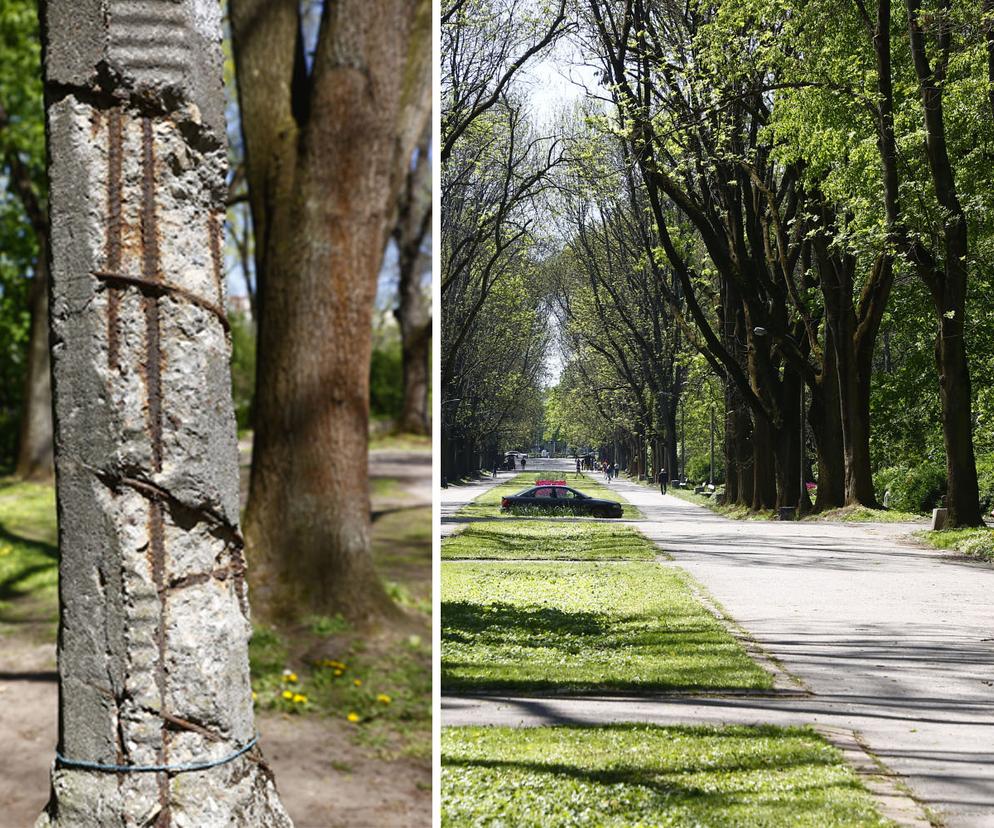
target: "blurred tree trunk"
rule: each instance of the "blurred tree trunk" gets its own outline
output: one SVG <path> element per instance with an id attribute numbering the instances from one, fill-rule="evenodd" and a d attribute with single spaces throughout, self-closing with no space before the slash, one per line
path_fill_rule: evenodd
<path id="1" fill-rule="evenodd" d="M 44 208 L 40 202 L 29 171 L 16 152 L 9 149 L 4 160 L 10 187 L 20 201 L 36 238 L 38 249 L 38 256 L 32 281 L 28 291 L 28 305 L 30 316 L 30 326 L 24 392 L 24 401 L 18 446 L 18 455 L 15 473 L 18 478 L 32 480 L 48 480 L 54 474 L 52 408 L 48 329 L 48 250 L 49 242 L 48 219 Z M 8 113 L 0 103 L 0 131 L 8 124 Z"/>
<path id="2" fill-rule="evenodd" d="M 39 256 L 29 291 L 30 327 L 25 381 L 24 402 L 19 438 L 16 477 L 27 480 L 50 480 L 54 473 L 51 380 L 51 365 L 49 357 L 48 312 L 48 243 L 47 235 L 39 239 Z"/>
<path id="3" fill-rule="evenodd" d="M 42 4 L 51 240 L 51 329 L 59 542 L 59 736 L 49 802 L 36 828 L 157 828 L 230 825 L 292 828 L 254 740 L 255 732 L 248 657 L 249 622 L 243 549 L 239 528 L 238 458 L 229 369 L 230 343 L 224 311 L 222 244 L 226 161 L 220 6 L 192 0 L 142 5 L 142 14 L 106 15 L 106 0 L 50 0 Z M 189 764 L 209 767 L 188 773 Z"/>
<path id="4" fill-rule="evenodd" d="M 308 57 L 299 4 L 292 0 L 231 0 L 230 9 L 255 242 L 259 314 L 254 450 L 245 535 L 254 569 L 253 590 L 263 616 L 283 620 L 309 613 L 339 613 L 361 622 L 396 611 L 374 572 L 370 551 L 370 513 L 367 459 L 372 314 L 383 253 L 395 223 L 397 204 L 430 101 L 431 8 L 430 0 L 347 0 L 323 5 L 314 53 Z"/>
<path id="5" fill-rule="evenodd" d="M 430 345 L 431 341 L 431 313 L 429 299 L 422 286 L 422 273 L 430 267 L 430 259 L 423 254 L 422 247 L 431 225 L 431 165 L 429 155 L 431 128 L 430 110 L 426 110 L 424 130 L 417 151 L 417 157 L 407 176 L 407 181 L 400 201 L 398 219 L 393 235 L 398 248 L 399 264 L 399 303 L 395 311 L 401 334 L 403 367 L 403 403 L 398 425 L 399 431 L 426 435 L 430 433 L 428 402 Z"/>

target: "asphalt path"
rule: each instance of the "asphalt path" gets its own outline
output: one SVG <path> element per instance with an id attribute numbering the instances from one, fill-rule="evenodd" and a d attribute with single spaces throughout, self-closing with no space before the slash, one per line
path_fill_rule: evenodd
<path id="1" fill-rule="evenodd" d="M 938 815 L 945 826 L 994 827 L 994 567 L 918 546 L 909 534 L 921 525 L 813 522 L 733 521 L 656 489 L 621 480 L 609 484 L 643 512 L 644 519 L 633 523 L 675 558 L 671 564 L 690 572 L 731 618 L 784 672 L 777 684 L 794 690 L 765 696 L 544 698 L 485 696 L 443 697 L 443 720 L 446 725 L 477 723 L 532 725 L 552 723 L 626 721 L 813 724 L 826 731 L 853 732 L 865 750 L 902 778 L 914 797 Z M 568 461 L 537 462 L 536 471 L 570 472 Z M 453 496 L 442 508 L 454 514 L 458 507 Z"/>

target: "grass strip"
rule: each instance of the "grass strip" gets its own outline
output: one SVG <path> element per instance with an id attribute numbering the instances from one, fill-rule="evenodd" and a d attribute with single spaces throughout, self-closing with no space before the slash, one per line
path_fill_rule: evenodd
<path id="1" fill-rule="evenodd" d="M 573 472 L 568 473 L 543 471 L 527 471 L 519 474 L 493 487 L 459 510 L 457 514 L 464 517 L 487 517 L 491 518 L 503 516 L 500 510 L 501 497 L 517 494 L 523 490 L 534 486 L 536 481 L 542 479 L 561 479 L 566 481 L 566 485 L 592 497 L 622 503 L 623 507 L 623 518 L 636 519 L 643 517 L 638 509 L 625 501 L 623 497 L 612 489 L 586 474 L 577 477 Z"/>
<path id="2" fill-rule="evenodd" d="M 863 506 L 848 506 L 805 515 L 801 520 L 822 522 L 873 523 L 921 522 L 924 517 L 919 514 L 887 509 L 875 509 Z M 740 504 L 721 504 L 714 498 L 695 493 L 691 490 L 670 487 L 669 493 L 688 502 L 699 505 L 727 518 L 738 520 L 775 520 L 776 510 L 754 511 Z"/>
<path id="3" fill-rule="evenodd" d="M 627 724 L 591 727 L 543 727 L 529 728 L 473 727 L 445 728 L 442 733 L 441 824 L 445 826 L 508 826 L 554 828 L 589 826 L 791 826 L 805 828 L 835 828 L 891 825 L 877 811 L 872 798 L 836 749 L 811 730 L 769 727 L 691 727 Z"/>
<path id="4" fill-rule="evenodd" d="M 971 557 L 994 562 L 994 531 L 990 528 L 959 528 L 935 531 L 929 530 L 914 532 L 915 536 L 930 546 L 940 549 L 952 550 Z"/>
<path id="5" fill-rule="evenodd" d="M 0 622 L 55 621 L 58 616 L 57 582 L 58 572 L 57 529 L 53 486 L 4 479 L 0 482 Z"/>
<path id="6" fill-rule="evenodd" d="M 573 560 L 653 560 L 661 552 L 640 533 L 629 526 L 586 521 L 554 522 L 542 520 L 495 520 L 469 524 L 463 531 L 444 539 L 442 543 L 442 559 Z"/>
<path id="7" fill-rule="evenodd" d="M 442 686 L 447 690 L 487 689 L 550 690 L 565 692 L 616 691 L 668 691 L 771 688 L 772 677 L 756 665 L 721 623 L 692 596 L 685 573 L 648 563 L 586 562 L 568 564 L 446 562 L 442 572 Z"/>

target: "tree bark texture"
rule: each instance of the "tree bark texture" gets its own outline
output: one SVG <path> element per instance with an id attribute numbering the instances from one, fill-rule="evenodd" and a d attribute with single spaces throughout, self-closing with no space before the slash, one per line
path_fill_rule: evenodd
<path id="1" fill-rule="evenodd" d="M 298 4 L 287 0 L 232 0 L 230 6 L 256 248 L 259 307 L 254 452 L 245 528 L 258 611 L 271 619 L 290 619 L 301 614 L 339 612 L 356 621 L 372 620 L 394 610 L 374 571 L 370 551 L 370 515 L 367 458 L 372 317 L 379 270 L 396 215 L 396 207 L 430 98 L 430 3 L 426 0 L 354 0 L 324 5 L 317 44 L 308 66 Z"/>
<path id="2" fill-rule="evenodd" d="M 221 63 L 221 6 L 205 0 L 50 0 L 42 4 L 50 191 L 51 261 L 51 330 L 60 559 L 59 698 L 59 759 L 53 766 L 51 800 L 36 825 L 67 828 L 291 825 L 258 748 L 213 768 L 196 771 L 114 772 L 80 768 L 77 761 L 116 766 L 167 766 L 223 760 L 252 740 L 254 728 L 247 648 L 250 631 L 239 520 L 237 447 L 229 375 L 221 252 L 226 160 Z"/>

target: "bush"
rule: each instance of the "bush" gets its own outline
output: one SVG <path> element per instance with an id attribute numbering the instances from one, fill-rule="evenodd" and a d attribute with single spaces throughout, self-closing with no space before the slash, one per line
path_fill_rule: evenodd
<path id="1" fill-rule="evenodd" d="M 921 462 L 914 464 L 903 464 L 882 469 L 874 475 L 874 485 L 878 495 L 882 500 L 886 491 L 890 490 L 889 508 L 905 512 L 926 513 L 937 506 L 946 492 L 947 484 L 944 465 L 938 461 L 924 458 Z"/>
<path id="2" fill-rule="evenodd" d="M 256 336 L 254 323 L 245 313 L 231 313 L 229 318 L 232 348 L 231 365 L 232 393 L 238 430 L 251 428 L 251 424 L 255 385 L 256 353 Z"/>
<path id="3" fill-rule="evenodd" d="M 374 417 L 393 419 L 399 418 L 403 402 L 403 373 L 401 344 L 398 336 L 384 337 L 374 344 L 372 355 L 370 373 L 370 402 L 371 412 Z"/>
<path id="4" fill-rule="evenodd" d="M 704 483 L 708 481 L 710 472 L 710 454 L 705 454 L 691 457 L 686 462 L 686 475 L 689 481 Z M 722 455 L 716 446 L 714 476 L 714 484 L 724 483 L 724 468 Z"/>
<path id="5" fill-rule="evenodd" d="M 977 456 L 977 470 L 981 509 L 983 514 L 989 514 L 994 506 L 994 454 Z"/>

